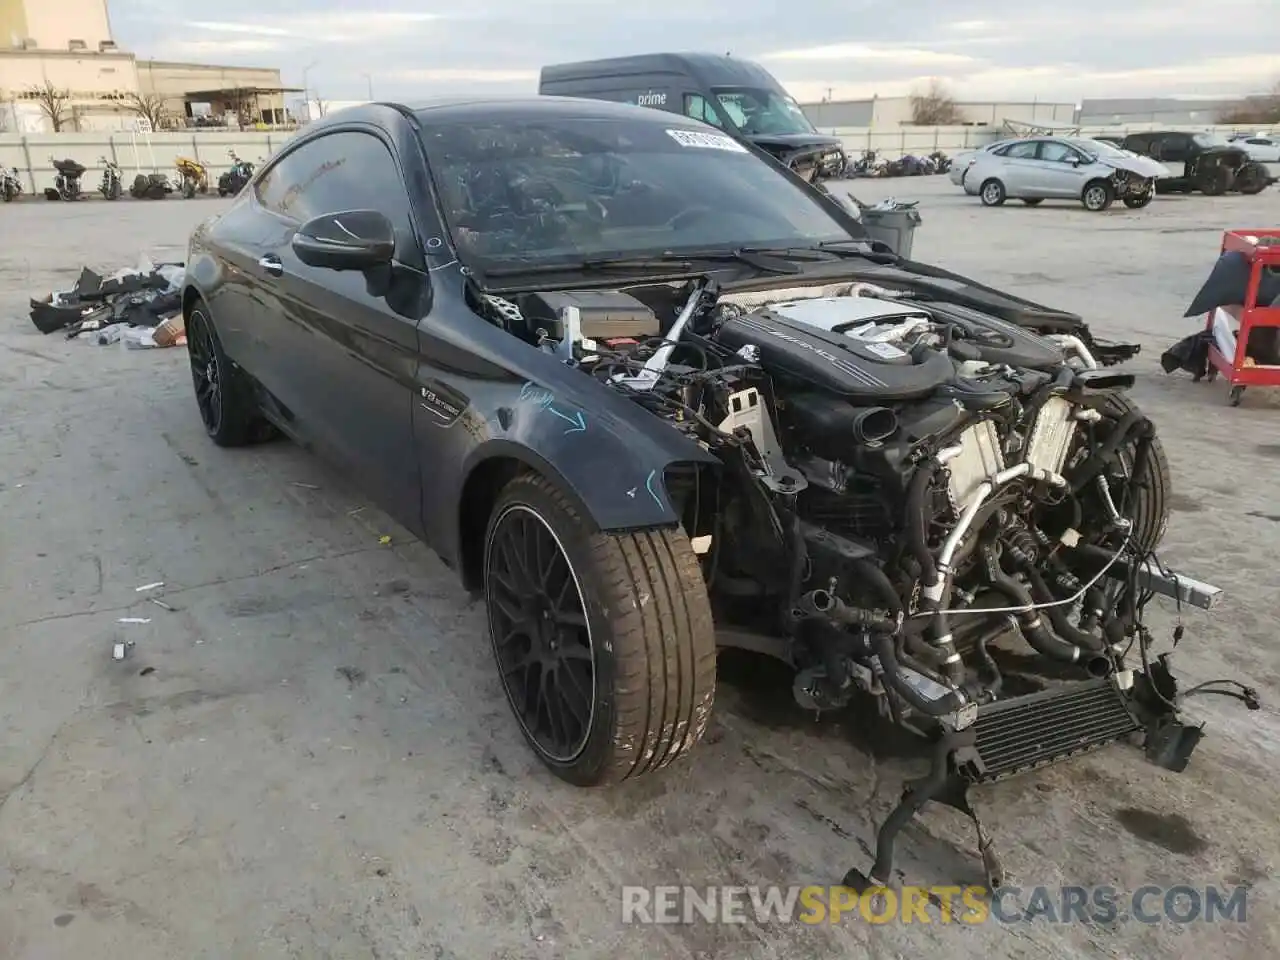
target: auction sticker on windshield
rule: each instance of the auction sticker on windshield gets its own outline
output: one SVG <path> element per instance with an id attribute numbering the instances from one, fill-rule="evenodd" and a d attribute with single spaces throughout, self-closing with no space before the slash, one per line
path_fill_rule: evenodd
<path id="1" fill-rule="evenodd" d="M 734 152 L 746 153 L 747 149 L 733 139 L 725 135 L 682 129 L 666 129 L 667 134 L 682 146 L 687 147 L 724 150 Z"/>

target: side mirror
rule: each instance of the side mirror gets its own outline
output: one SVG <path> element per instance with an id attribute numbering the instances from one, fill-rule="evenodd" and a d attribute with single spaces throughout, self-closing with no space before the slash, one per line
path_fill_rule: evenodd
<path id="1" fill-rule="evenodd" d="M 390 263 L 394 257 L 396 246 L 395 230 L 390 221 L 380 212 L 369 210 L 357 210 L 322 215 L 303 224 L 294 235 L 291 246 L 301 261 L 311 266 L 336 270 L 365 270 Z"/>

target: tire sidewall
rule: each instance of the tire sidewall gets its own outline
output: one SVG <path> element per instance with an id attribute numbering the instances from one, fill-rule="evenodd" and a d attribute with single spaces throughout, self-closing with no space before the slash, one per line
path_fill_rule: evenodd
<path id="1" fill-rule="evenodd" d="M 982 203 L 987 206 L 999 206 L 1006 200 L 1006 192 L 1002 183 L 996 179 L 989 179 L 981 184 L 979 188 L 979 196 Z M 989 200 L 988 196 L 989 189 L 992 195 Z"/>
<path id="2" fill-rule="evenodd" d="M 548 755 L 527 731 L 522 718 L 516 717 L 522 734 L 540 759 L 570 782 L 594 783 L 608 764 L 617 725 L 616 690 L 618 667 L 610 612 L 603 600 L 607 593 L 591 549 L 592 531 L 553 496 L 532 481 L 534 474 L 511 484 L 498 499 L 486 529 L 484 549 L 484 593 L 487 611 L 489 606 L 489 572 L 494 535 L 501 520 L 514 508 L 522 508 L 533 513 L 545 523 L 557 540 L 577 580 L 589 629 L 594 677 L 594 698 L 590 728 L 585 745 L 573 760 L 559 760 Z M 486 627 L 495 666 L 500 669 L 492 623 L 487 614 Z M 505 681 L 499 675 L 498 680 L 513 714 L 518 710 Z"/>
<path id="3" fill-rule="evenodd" d="M 1113 192 L 1107 183 L 1096 181 L 1086 185 L 1082 194 L 1082 203 L 1089 212 L 1102 212 L 1110 206 L 1113 200 Z M 1095 203 L 1090 203 L 1090 196 L 1100 196 L 1100 200 Z"/>

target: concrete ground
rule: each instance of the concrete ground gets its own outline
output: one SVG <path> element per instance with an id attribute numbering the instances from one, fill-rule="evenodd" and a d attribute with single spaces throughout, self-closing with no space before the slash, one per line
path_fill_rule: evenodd
<path id="1" fill-rule="evenodd" d="M 1123 747 L 982 790 L 977 798 L 1017 885 L 1249 885 L 1247 923 L 949 924 L 841 924 L 623 925 L 622 884 L 826 884 L 867 863 L 876 825 L 894 803 L 910 764 L 874 756 L 838 719 L 816 724 L 791 705 L 787 681 L 726 667 L 709 736 L 690 761 L 654 779 L 606 792 L 575 791 L 548 776 L 524 747 L 492 670 L 481 614 L 437 560 L 313 458 L 282 442 L 241 452 L 217 449 L 202 435 L 182 350 L 132 352 L 39 335 L 26 319 L 27 297 L 72 285 L 82 264 L 116 269 L 148 251 L 180 256 L 189 229 L 221 201 L 19 204 L 0 211 L 0 959 L 172 960 L 176 958 L 812 958 L 834 956 L 1135 957 L 1280 956 L 1277 897 L 1280 663 L 1273 623 L 1280 602 L 1277 401 L 1256 390 L 1231 410 L 1225 387 L 1161 373 L 1158 353 L 1196 325 L 1180 315 L 1215 258 L 1222 228 L 1280 225 L 1280 188 L 1255 198 L 1161 197 L 1150 209 L 1091 215 L 1068 203 L 986 209 L 939 178 L 854 183 L 863 201 L 891 195 L 922 200 L 916 256 L 1086 315 L 1100 335 L 1141 340 L 1136 398 L 1160 424 L 1178 490 L 1164 559 L 1228 590 L 1220 613 L 1189 612 L 1177 662 L 1188 683 L 1224 676 L 1253 680 L 1267 702 L 1259 713 L 1218 697 L 1190 701 L 1209 731 L 1186 774 L 1163 773 Z M 931 808 L 903 836 L 899 866 L 918 883 L 976 882 L 971 826 L 952 811 Z M 1157 634 L 1167 637 L 1174 618 L 1167 607 L 1152 615 Z M 169 613 L 135 588 L 158 581 Z M 112 661 L 113 643 L 133 642 L 126 660 Z"/>

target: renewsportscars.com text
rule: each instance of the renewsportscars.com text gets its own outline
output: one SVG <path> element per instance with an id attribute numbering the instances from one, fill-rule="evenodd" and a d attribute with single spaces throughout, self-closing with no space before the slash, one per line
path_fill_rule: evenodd
<path id="1" fill-rule="evenodd" d="M 1179 885 L 1165 887 L 1148 884 L 1128 894 L 1113 887 L 1056 886 L 1004 887 L 992 894 L 980 886 L 906 886 L 899 888 L 876 888 L 861 895 L 848 887 L 660 886 L 627 886 L 622 889 L 622 921 L 630 924 L 775 923 L 835 924 L 841 922 L 959 924 L 974 925 L 988 923 L 1109 924 L 1129 921 L 1146 924 L 1245 923 L 1247 912 L 1247 888 Z"/>

